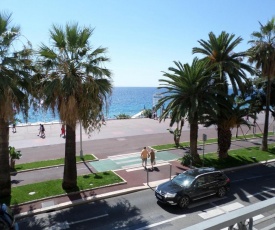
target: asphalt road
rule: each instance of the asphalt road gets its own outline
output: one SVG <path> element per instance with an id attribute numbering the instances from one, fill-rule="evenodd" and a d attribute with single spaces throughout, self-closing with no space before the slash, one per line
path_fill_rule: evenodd
<path id="1" fill-rule="evenodd" d="M 169 230 L 182 229 L 228 211 L 236 209 L 274 197 L 275 191 L 275 185 L 274 181 L 275 175 L 275 162 L 267 165 L 261 165 L 247 168 L 236 171 L 226 172 L 231 180 L 231 191 L 223 198 L 219 198 L 213 197 L 192 203 L 188 209 L 182 210 L 176 206 L 164 205 L 157 202 L 153 190 L 146 190 L 83 205 L 77 206 L 59 211 L 39 215 L 23 219 L 19 221 L 19 225 L 20 229 L 82 229 L 104 230 L 115 229 L 133 229 L 137 230 L 152 229 L 162 229 Z M 269 222 L 264 222 L 254 226 L 257 229 L 261 229 L 266 226 Z M 260 219 L 266 216 L 275 214 L 271 213 L 263 213 L 256 217 Z"/>

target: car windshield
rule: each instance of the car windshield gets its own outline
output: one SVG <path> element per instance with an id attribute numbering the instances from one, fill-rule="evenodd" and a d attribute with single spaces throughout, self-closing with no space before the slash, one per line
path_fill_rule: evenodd
<path id="1" fill-rule="evenodd" d="M 181 174 L 180 174 L 177 176 L 173 178 L 172 182 L 182 187 L 186 187 L 190 186 L 190 185 L 194 180 L 195 178 L 193 176 L 183 173 Z"/>

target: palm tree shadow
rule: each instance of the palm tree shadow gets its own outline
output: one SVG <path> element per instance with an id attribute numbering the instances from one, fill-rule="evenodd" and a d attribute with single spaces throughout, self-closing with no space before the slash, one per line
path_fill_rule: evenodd
<path id="1" fill-rule="evenodd" d="M 34 216 L 28 217 L 19 223 L 19 228 L 32 230 L 39 229 L 44 229 L 50 224 L 52 225 L 48 227 L 53 227 L 54 223 L 64 223 L 64 216 L 68 216 L 68 224 L 70 224 L 79 221 L 80 218 L 84 220 L 93 217 L 91 216 L 106 215 L 107 212 L 109 216 L 116 217 L 109 221 L 101 221 L 105 219 L 94 220 L 93 224 L 96 229 L 129 229 L 134 227 L 136 229 L 147 226 L 149 224 L 147 220 L 142 217 L 142 213 L 140 209 L 133 205 L 126 199 L 117 199 L 114 204 L 110 204 L 104 200 L 97 201 L 77 206 L 72 207 L 59 212 L 57 212 L 53 215 L 49 213 L 41 218 Z"/>
<path id="2" fill-rule="evenodd" d="M 91 173 L 93 174 L 93 172 L 91 168 L 83 158 L 82 161 L 87 168 L 90 172 Z"/>

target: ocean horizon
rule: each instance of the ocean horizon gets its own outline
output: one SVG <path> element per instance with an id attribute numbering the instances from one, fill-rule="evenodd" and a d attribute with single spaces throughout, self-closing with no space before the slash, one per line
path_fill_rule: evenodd
<path id="1" fill-rule="evenodd" d="M 152 109 L 155 102 L 156 104 L 156 99 L 154 99 L 154 95 L 159 94 L 161 91 L 155 87 L 113 87 L 113 91 L 112 95 L 108 99 L 108 109 L 103 111 L 106 119 L 116 119 L 115 115 L 116 116 L 120 114 L 125 114 L 131 116 L 131 117 L 137 114 L 144 109 Z M 37 111 L 34 111 L 33 107 L 30 107 L 28 114 L 28 122 L 24 121 L 22 114 L 19 113 L 16 117 L 21 121 L 20 124 L 31 123 L 41 123 L 60 122 L 60 119 L 56 110 L 55 116 L 50 110 L 44 111 L 41 109 Z"/>

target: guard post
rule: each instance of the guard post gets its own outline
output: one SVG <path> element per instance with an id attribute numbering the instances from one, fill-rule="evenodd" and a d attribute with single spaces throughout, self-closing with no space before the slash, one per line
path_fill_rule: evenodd
<path id="1" fill-rule="evenodd" d="M 207 141 L 207 135 L 205 134 L 203 134 L 203 168 L 204 166 L 204 153 L 205 145 L 205 141 Z"/>

